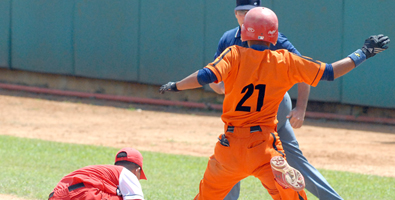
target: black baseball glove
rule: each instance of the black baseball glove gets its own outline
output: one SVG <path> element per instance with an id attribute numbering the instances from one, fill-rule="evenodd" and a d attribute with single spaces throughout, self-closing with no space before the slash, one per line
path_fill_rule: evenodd
<path id="1" fill-rule="evenodd" d="M 361 49 L 366 56 L 366 60 L 367 59 L 374 56 L 379 53 L 387 49 L 390 42 L 390 40 L 388 36 L 385 36 L 381 34 L 379 35 L 375 35 L 371 36 L 367 39 L 366 39 L 364 44 L 362 48 Z"/>
<path id="2" fill-rule="evenodd" d="M 161 94 L 163 94 L 167 91 L 171 91 L 175 92 L 180 91 L 177 88 L 176 83 L 174 82 L 168 82 L 168 83 L 161 86 L 159 90 L 160 95 Z"/>

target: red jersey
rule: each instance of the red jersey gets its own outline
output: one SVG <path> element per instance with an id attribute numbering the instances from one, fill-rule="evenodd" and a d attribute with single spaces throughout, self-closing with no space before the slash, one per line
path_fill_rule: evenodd
<path id="1" fill-rule="evenodd" d="M 58 188 L 62 188 L 82 182 L 87 183 L 101 190 L 111 194 L 116 194 L 117 185 L 119 185 L 119 177 L 121 172 L 124 168 L 123 166 L 107 165 L 94 165 L 90 166 L 84 167 L 73 172 L 63 177 L 54 190 L 57 190 Z"/>
<path id="2" fill-rule="evenodd" d="M 303 82 L 313 86 L 317 85 L 321 78 L 325 69 L 326 64 L 306 57 L 302 57 L 283 49 L 274 51 L 268 50 L 260 51 L 235 45 L 225 49 L 223 53 L 207 66 L 217 77 L 217 83 L 223 81 L 225 88 L 225 96 L 223 104 L 223 110 L 222 119 L 227 125 L 232 126 L 247 127 L 259 125 L 270 126 L 274 126 L 278 123 L 276 117 L 278 108 L 286 92 L 296 83 Z"/>
<path id="3" fill-rule="evenodd" d="M 136 176 L 123 166 L 111 165 L 93 165 L 81 168 L 63 177 L 54 189 L 54 199 L 59 199 L 58 196 L 63 196 L 62 191 L 66 189 L 70 186 L 80 183 L 83 183 L 111 195 L 116 197 L 118 196 L 117 191 L 118 186 L 122 196 L 116 199 L 144 199 L 144 198 L 139 181 Z"/>

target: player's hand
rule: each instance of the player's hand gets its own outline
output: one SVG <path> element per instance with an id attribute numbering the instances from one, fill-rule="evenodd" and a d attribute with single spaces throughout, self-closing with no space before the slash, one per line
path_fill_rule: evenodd
<path id="1" fill-rule="evenodd" d="M 161 86 L 159 90 L 160 95 L 161 94 L 163 94 L 167 91 L 171 91 L 175 92 L 180 90 L 177 89 L 176 83 L 174 82 L 168 82 L 168 83 Z"/>
<path id="2" fill-rule="evenodd" d="M 303 124 L 305 116 L 305 111 L 301 109 L 297 109 L 297 107 L 296 107 L 287 115 L 287 119 L 288 117 L 290 123 L 293 128 L 300 128 Z"/>
<path id="3" fill-rule="evenodd" d="M 379 53 L 387 49 L 390 42 L 390 40 L 388 37 L 381 34 L 379 35 L 375 35 L 371 36 L 367 39 L 366 39 L 364 44 L 362 48 L 361 49 L 366 56 L 366 60 L 367 59 L 374 56 Z"/>

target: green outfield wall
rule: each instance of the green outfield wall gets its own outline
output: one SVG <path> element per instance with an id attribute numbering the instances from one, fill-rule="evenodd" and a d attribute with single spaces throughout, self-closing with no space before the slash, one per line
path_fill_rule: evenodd
<path id="1" fill-rule="evenodd" d="M 0 1 L 0 67 L 5 68 L 9 68 L 10 66 L 9 62 L 10 52 L 10 29 L 11 31 L 10 24 L 10 20 L 11 22 L 10 16 L 11 6 L 10 8 L 11 2 L 11 0 L 4 0 Z"/>
<path id="2" fill-rule="evenodd" d="M 196 0 L 192 1 L 168 0 L 31 0 L 1 0 L 0 5 L 0 67 L 27 71 L 76 76 L 159 85 L 171 80 L 178 80 L 212 61 L 219 39 L 226 30 L 236 27 L 237 23 L 234 14 L 235 0 Z M 264 0 L 263 4 L 276 12 L 279 18 L 279 28 L 302 54 L 329 63 L 341 59 L 363 45 L 364 39 L 373 34 L 383 33 L 395 39 L 395 0 L 342 0 L 324 1 L 304 0 L 300 1 L 284 0 Z M 367 62 L 346 76 L 331 83 L 323 82 L 311 90 L 310 100 L 389 108 L 395 108 L 395 78 L 395 46 Z M 297 95 L 297 90 L 295 86 L 289 92 L 294 99 Z"/>

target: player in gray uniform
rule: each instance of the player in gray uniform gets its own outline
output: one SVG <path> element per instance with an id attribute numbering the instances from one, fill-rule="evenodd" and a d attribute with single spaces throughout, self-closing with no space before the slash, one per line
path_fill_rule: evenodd
<path id="1" fill-rule="evenodd" d="M 300 171 L 305 178 L 306 185 L 306 189 L 320 199 L 342 199 L 340 196 L 330 185 L 317 169 L 312 166 L 303 155 L 300 149 L 292 128 L 299 128 L 302 126 L 305 114 L 310 87 L 307 84 L 301 83 L 298 86 L 298 97 L 296 106 L 293 111 L 290 97 L 288 93 L 286 93 L 279 107 L 277 116 L 278 122 L 277 127 L 279 136 L 281 141 L 289 164 Z M 241 42 L 239 26 L 224 33 L 219 42 L 215 58 L 219 56 L 227 47 L 234 45 L 248 47 L 247 42 Z M 243 23 L 244 17 L 248 10 L 261 5 L 261 0 L 236 0 L 235 16 L 240 26 Z M 271 45 L 270 50 L 285 49 L 299 55 L 301 54 L 296 49 L 283 34 L 279 33 L 276 46 Z M 238 182 L 229 193 L 224 200 L 234 200 L 238 199 L 240 191 L 240 182 Z M 220 94 L 224 93 L 223 84 L 214 84 L 209 85 L 216 92 Z"/>

